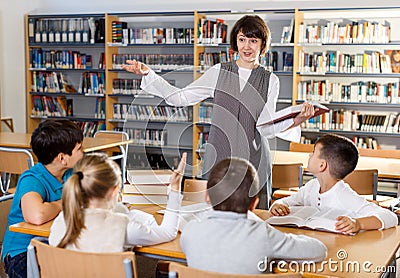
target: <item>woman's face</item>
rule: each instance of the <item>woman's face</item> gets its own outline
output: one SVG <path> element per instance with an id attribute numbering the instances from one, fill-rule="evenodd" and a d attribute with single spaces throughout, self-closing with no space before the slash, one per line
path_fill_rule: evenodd
<path id="1" fill-rule="evenodd" d="M 247 37 L 241 32 L 239 32 L 237 36 L 237 45 L 240 59 L 245 63 L 250 63 L 254 64 L 254 62 L 258 62 L 261 50 L 262 42 L 262 40 L 258 38 L 251 38 Z"/>

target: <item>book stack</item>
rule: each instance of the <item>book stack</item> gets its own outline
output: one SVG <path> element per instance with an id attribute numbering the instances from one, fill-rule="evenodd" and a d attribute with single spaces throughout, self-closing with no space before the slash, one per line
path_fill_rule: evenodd
<path id="1" fill-rule="evenodd" d="M 128 43 L 128 39 L 126 38 L 124 38 L 124 32 L 128 32 L 123 30 L 127 30 L 127 22 L 117 21 L 112 21 L 112 43 Z"/>
<path id="2" fill-rule="evenodd" d="M 129 183 L 124 185 L 121 196 L 122 196 L 122 202 L 134 205 L 166 204 L 167 204 L 169 189 L 170 191 L 170 179 L 172 172 L 171 170 L 129 170 L 127 174 L 127 179 Z"/>

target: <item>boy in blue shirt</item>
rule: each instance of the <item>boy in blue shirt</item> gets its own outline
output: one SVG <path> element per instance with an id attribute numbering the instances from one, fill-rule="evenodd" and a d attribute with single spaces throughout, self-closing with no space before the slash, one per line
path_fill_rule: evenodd
<path id="1" fill-rule="evenodd" d="M 25 221 L 36 225 L 40 225 L 56 217 L 61 210 L 61 200 L 63 184 L 66 179 L 71 175 L 71 169 L 74 165 L 83 155 L 82 151 L 83 133 L 77 125 L 68 120 L 46 120 L 37 127 L 32 134 L 31 139 L 31 144 L 33 152 L 39 161 L 33 167 L 22 174 L 17 183 L 16 190 L 8 218 L 8 227 L 13 224 Z M 2 249 L 2 259 L 5 264 L 5 268 L 6 272 L 10 278 L 27 276 L 27 248 L 33 236 L 25 234 L 12 232 L 7 228 L 4 238 Z"/>

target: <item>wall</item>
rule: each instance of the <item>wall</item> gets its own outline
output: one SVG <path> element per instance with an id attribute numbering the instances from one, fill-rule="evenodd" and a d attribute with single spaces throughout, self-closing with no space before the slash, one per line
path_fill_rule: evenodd
<path id="1" fill-rule="evenodd" d="M 260 0 L 256 1 L 234 0 L 204 0 L 198 1 L 176 0 L 165 1 L 159 0 L 154 1 L 100 0 L 71 0 L 67 1 L 47 0 L 21 0 L 17 1 L 0 1 L 0 94 L 1 116 L 13 116 L 16 132 L 25 132 L 26 127 L 25 90 L 25 73 L 24 68 L 25 64 L 24 45 L 24 14 L 63 13 L 129 12 L 150 11 L 180 11 L 203 10 L 233 10 L 244 11 L 250 9 L 279 9 L 294 8 L 349 7 L 349 1 L 341 0 L 332 1 L 324 0 L 311 0 L 307 1 L 291 0 Z M 378 7 L 382 5 L 389 7 L 399 6 L 399 0 L 386 0 L 384 4 L 375 0 L 353 0 L 350 7 Z M 156 5 L 157 10 L 153 10 Z"/>

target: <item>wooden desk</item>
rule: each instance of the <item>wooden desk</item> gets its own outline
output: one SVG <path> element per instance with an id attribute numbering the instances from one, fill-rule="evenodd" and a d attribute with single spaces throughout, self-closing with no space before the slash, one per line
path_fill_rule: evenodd
<path id="1" fill-rule="evenodd" d="M 356 169 L 369 169 L 373 168 L 378 170 L 378 179 L 389 179 L 391 180 L 400 181 L 400 159 L 391 158 L 369 157 L 364 156 L 360 156 L 358 162 Z M 277 164 L 294 163 L 303 163 L 305 170 L 308 164 L 309 153 L 304 152 L 282 151 L 271 151 L 272 158 L 272 162 Z"/>
<path id="2" fill-rule="evenodd" d="M 102 150 L 104 150 L 118 146 L 128 143 L 133 143 L 132 139 L 127 141 L 117 139 L 107 138 L 97 138 L 85 137 L 83 141 L 83 152 L 92 152 Z M 31 134 L 27 133 L 20 133 L 0 132 L 0 147 L 11 147 L 18 148 L 31 149 L 30 141 L 31 139 Z"/>
<path id="3" fill-rule="evenodd" d="M 328 255 L 324 264 L 320 263 L 315 264 L 318 269 L 323 268 L 319 273 L 342 277 L 380 277 L 381 273 L 374 271 L 378 267 L 386 267 L 391 264 L 400 245 L 400 226 L 381 231 L 376 230 L 372 231 L 361 232 L 354 236 L 348 236 L 339 234 L 302 229 L 283 227 L 275 227 L 284 232 L 306 235 L 320 240 L 328 247 Z M 177 261 L 185 261 L 185 257 L 179 245 L 180 234 L 176 239 L 170 242 L 160 244 L 146 247 L 137 247 L 133 250 L 138 254 L 155 258 Z M 24 223 L 15 224 L 10 227 L 10 231 L 25 233 L 43 236 L 48 236 L 51 222 L 40 226 Z M 147 207 L 143 207 L 142 210 L 154 214 L 157 222 L 161 221 L 162 215 L 154 213 L 161 208 L 157 206 L 151 206 Z M 268 218 L 268 212 L 264 210 L 257 210 L 256 212 L 260 217 L 264 219 Z M 360 265 L 360 272 L 352 271 L 355 264 Z M 368 273 L 362 269 L 363 265 L 372 271 Z M 336 270 L 332 267 L 342 267 L 343 271 Z M 338 259 L 339 255 L 346 255 L 345 259 Z M 345 272 L 347 266 L 350 271 Z M 316 272 L 312 270 L 306 272 Z"/>

